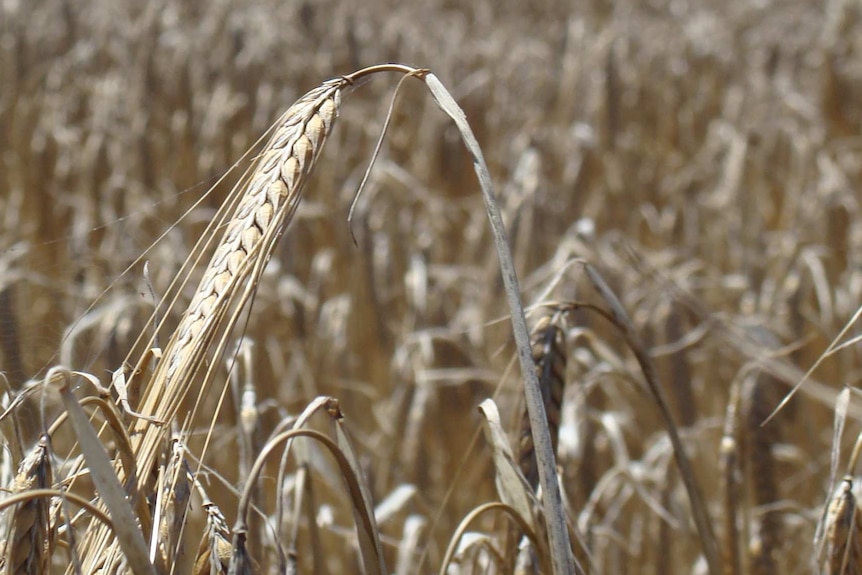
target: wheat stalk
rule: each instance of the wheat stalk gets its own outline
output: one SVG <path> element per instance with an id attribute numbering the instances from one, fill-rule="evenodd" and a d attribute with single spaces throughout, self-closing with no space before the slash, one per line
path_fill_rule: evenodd
<path id="1" fill-rule="evenodd" d="M 742 398 L 742 381 L 738 379 L 732 383 L 725 418 L 722 438 L 719 450 L 719 462 L 722 478 L 722 494 L 724 531 L 723 566 L 725 575 L 736 575 L 743 572 L 739 545 L 740 538 L 738 520 L 740 501 L 740 455 L 741 447 L 739 437 L 739 423 Z"/>

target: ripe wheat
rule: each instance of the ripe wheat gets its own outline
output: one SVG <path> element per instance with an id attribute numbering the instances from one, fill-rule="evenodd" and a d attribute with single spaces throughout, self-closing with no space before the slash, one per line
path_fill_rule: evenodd
<path id="1" fill-rule="evenodd" d="M 136 479 L 140 492 L 151 492 L 152 470 L 164 448 L 169 427 L 152 423 L 151 418 L 163 422 L 173 421 L 180 407 L 192 389 L 203 396 L 211 378 L 208 371 L 201 385 L 193 385 L 210 355 L 218 356 L 223 352 L 227 336 L 239 318 L 243 305 L 251 295 L 279 237 L 295 211 L 305 185 L 338 114 L 341 90 L 350 84 L 349 80 L 342 78 L 326 82 L 301 97 L 283 116 L 268 143 L 245 178 L 235 190 L 240 194 L 232 207 L 226 228 L 195 292 L 190 305 L 168 343 L 162 357 L 143 393 L 139 411 L 148 418 L 137 419 L 131 434 L 139 475 Z M 82 541 L 83 555 L 89 562 L 84 569 L 101 568 L 111 573 L 121 562 L 119 551 L 110 533 L 101 528 Z"/>

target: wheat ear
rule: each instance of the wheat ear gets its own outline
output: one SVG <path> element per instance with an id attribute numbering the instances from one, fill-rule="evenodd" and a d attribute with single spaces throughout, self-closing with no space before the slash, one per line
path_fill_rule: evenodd
<path id="1" fill-rule="evenodd" d="M 224 516 L 216 505 L 206 498 L 202 506 L 206 513 L 206 528 L 200 547 L 193 571 L 194 575 L 227 575 L 232 550 L 231 543 L 231 534 Z"/>
<path id="2" fill-rule="evenodd" d="M 557 324 L 563 314 L 558 312 L 551 316 L 544 316 L 537 323 L 531 336 L 532 352 L 546 414 L 552 449 L 555 454 L 557 450 L 565 377 L 566 359 L 563 332 Z M 525 405 L 521 415 L 518 439 L 518 464 L 532 491 L 536 491 L 539 484 L 539 475 L 534 441 L 527 409 Z M 518 553 L 515 563 L 515 574 L 528 573 L 536 568 L 536 552 L 528 545 L 523 545 L 524 537 L 514 525 L 510 529 L 510 535 L 521 539 L 522 544 L 518 546 Z"/>
<path id="3" fill-rule="evenodd" d="M 350 79 L 342 78 L 326 82 L 304 95 L 282 116 L 266 146 L 233 192 L 233 202 L 228 204 L 225 230 L 196 290 L 190 305 L 167 344 L 162 357 L 143 393 L 138 411 L 148 419 L 137 418 L 132 431 L 132 447 L 140 472 L 136 480 L 138 493 L 150 493 L 151 471 L 164 450 L 170 428 L 151 421 L 173 422 L 181 404 L 193 389 L 200 396 L 204 395 L 213 378 L 213 361 L 207 367 L 206 358 L 220 356 L 244 305 L 250 298 L 280 236 L 296 209 L 302 192 L 337 117 L 342 89 L 351 84 Z M 86 559 L 85 570 L 100 566 L 110 573 L 121 560 L 111 533 L 101 529 L 82 541 L 82 554 Z"/>
<path id="4" fill-rule="evenodd" d="M 753 500 L 755 505 L 761 512 L 755 527 L 755 537 L 750 550 L 752 562 L 751 568 L 753 575 L 766 575 L 777 572 L 782 540 L 782 521 L 781 512 L 773 508 L 776 502 L 780 501 L 772 446 L 779 442 L 778 422 L 774 421 L 768 425 L 761 425 L 769 416 L 776 402 L 769 399 L 770 386 L 777 390 L 778 382 L 766 374 L 760 374 L 743 386 L 746 422 L 746 454 L 750 471 Z"/>
<path id="5" fill-rule="evenodd" d="M 826 519 L 827 523 L 827 535 L 828 553 L 826 574 L 831 575 L 857 575 L 862 574 L 862 522 L 860 518 L 855 495 L 853 491 L 853 478 L 848 476 L 844 478 L 840 486 L 829 505 Z"/>
<path id="6" fill-rule="evenodd" d="M 296 208 L 302 191 L 337 116 L 341 90 L 348 82 L 342 78 L 327 82 L 306 94 L 288 110 L 260 157 L 248 180 L 222 238 L 206 270 L 189 307 L 172 337 L 145 393 L 140 411 L 163 421 L 172 420 L 214 343 L 224 347 L 223 335 L 233 327 L 239 314 L 229 312 L 233 303 L 243 303 L 250 294 L 277 240 Z M 156 460 L 163 430 L 139 420 L 137 430 L 146 432 L 135 448 L 140 470 L 149 469 Z"/>
<path id="7" fill-rule="evenodd" d="M 565 380 L 566 358 L 563 332 L 558 324 L 560 314 L 541 318 L 534 330 L 532 340 L 532 351 L 546 412 L 553 451 L 556 452 L 558 439 Z M 522 413 L 519 435 L 519 465 L 533 490 L 537 489 L 539 479 L 533 438 L 528 414 L 525 408 Z"/>
<path id="8" fill-rule="evenodd" d="M 50 520 L 50 499 L 40 497 L 17 504 L 14 509 L 6 541 L 5 564 L 3 572 L 6 575 L 18 575 L 47 573 L 54 540 L 54 534 Z M 22 462 L 11 489 L 13 494 L 39 489 L 51 488 L 53 480 L 48 436 L 43 435 Z"/>

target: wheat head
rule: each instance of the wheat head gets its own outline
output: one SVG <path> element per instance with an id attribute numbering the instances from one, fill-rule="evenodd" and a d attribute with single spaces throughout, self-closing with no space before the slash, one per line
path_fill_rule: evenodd
<path id="1" fill-rule="evenodd" d="M 337 117 L 342 89 L 350 84 L 349 79 L 339 78 L 324 83 L 303 96 L 283 115 L 264 149 L 234 191 L 235 201 L 230 205 L 224 231 L 195 291 L 190 304 L 165 348 L 160 361 L 143 391 L 138 411 L 146 417 L 136 420 L 132 428 L 132 449 L 140 471 L 136 480 L 139 494 L 152 492 L 153 468 L 167 447 L 170 426 L 153 424 L 152 419 L 164 422 L 174 421 L 180 407 L 192 391 L 202 397 L 213 379 L 212 362 L 207 364 L 206 359 L 223 353 L 229 333 L 238 320 L 243 306 L 252 294 L 277 241 L 296 209 L 302 192 Z M 121 555 L 109 531 L 100 527 L 82 541 L 82 555 L 85 559 L 85 570 L 100 568 L 105 572 L 113 572 L 121 563 Z"/>
<path id="2" fill-rule="evenodd" d="M 14 509 L 6 539 L 3 574 L 8 575 L 18 575 L 47 573 L 53 548 L 54 534 L 50 520 L 50 501 L 45 498 L 36 498 L 31 500 L 17 504 Z M 48 436 L 43 435 L 22 461 L 11 489 L 13 495 L 35 489 L 43 489 L 51 487 L 53 479 Z"/>

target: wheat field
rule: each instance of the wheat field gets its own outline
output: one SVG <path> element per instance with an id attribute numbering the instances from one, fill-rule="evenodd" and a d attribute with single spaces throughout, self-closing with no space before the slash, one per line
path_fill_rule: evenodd
<path id="1" fill-rule="evenodd" d="M 223 573 L 682 574 L 862 574 L 862 518 L 857 510 L 862 419 L 860 329 L 862 301 L 862 4 L 857 0 L 591 0 L 587 2 L 382 2 L 204 0 L 0 0 L 0 486 L 0 559 L 4 573 L 219 574 Z M 464 126 L 446 115 L 437 86 L 444 86 L 463 111 L 482 153 L 465 147 Z M 486 161 L 506 232 L 499 236 L 480 171 Z M 515 304 L 505 259 L 498 259 L 501 238 L 520 282 Z"/>

